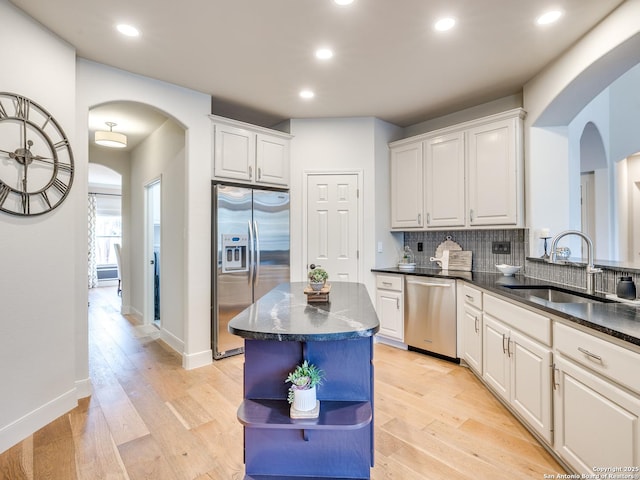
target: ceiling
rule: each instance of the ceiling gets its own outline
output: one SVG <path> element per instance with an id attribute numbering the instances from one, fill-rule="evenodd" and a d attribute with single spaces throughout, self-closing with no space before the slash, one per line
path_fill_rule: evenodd
<path id="1" fill-rule="evenodd" d="M 11 0 L 14 4 L 77 48 L 78 56 L 212 95 L 213 113 L 269 126 L 287 118 L 374 116 L 400 126 L 406 126 L 519 92 L 527 81 L 579 39 L 623 1 L 610 0 L 357 0 L 350 6 L 338 6 L 331 0 L 112 0 L 107 3 L 94 0 Z M 533 21 L 546 9 L 559 6 L 565 13 L 557 23 L 540 28 Z M 436 32 L 432 24 L 445 14 L 457 18 L 456 28 L 446 32 Z M 136 26 L 142 31 L 139 38 L 126 38 L 116 32 L 113 25 L 125 22 Z M 331 46 L 335 56 L 329 61 L 318 61 L 313 54 L 319 46 Z M 297 93 L 304 88 L 314 89 L 315 98 L 303 101 Z"/>

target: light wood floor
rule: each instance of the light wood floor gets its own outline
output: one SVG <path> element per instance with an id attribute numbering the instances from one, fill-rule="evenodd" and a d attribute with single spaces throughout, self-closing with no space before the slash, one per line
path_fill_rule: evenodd
<path id="1" fill-rule="evenodd" d="M 242 356 L 226 358 L 209 366 L 190 371 L 182 370 L 180 357 L 159 341 L 154 327 L 137 326 L 129 319 L 119 314 L 119 300 L 113 287 L 91 290 L 90 325 L 90 372 L 94 394 L 69 413 L 59 418 L 19 444 L 0 455 L 0 479 L 56 480 L 139 479 L 222 480 L 243 478 L 242 447 L 242 429 L 236 418 L 236 410 L 241 400 Z M 564 471 L 553 459 L 467 369 L 426 356 L 377 344 L 375 348 L 375 466 L 371 471 L 371 479 L 447 479 L 542 479 L 545 475 Z"/>

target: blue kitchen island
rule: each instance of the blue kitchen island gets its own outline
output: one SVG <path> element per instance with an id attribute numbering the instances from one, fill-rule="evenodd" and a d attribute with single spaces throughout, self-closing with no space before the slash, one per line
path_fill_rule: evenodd
<path id="1" fill-rule="evenodd" d="M 301 478 L 368 479 L 373 462 L 373 335 L 379 330 L 379 321 L 365 286 L 359 283 L 332 283 L 329 303 L 308 303 L 304 290 L 306 283 L 290 283 L 280 285 L 231 320 L 228 327 L 230 332 L 245 339 L 244 399 L 238 410 L 238 418 L 244 427 L 244 457 L 247 480 Z M 320 407 L 319 417 L 314 419 L 290 419 L 287 398 L 288 385 L 284 379 L 304 358 L 326 372 L 324 381 L 317 391 Z"/>

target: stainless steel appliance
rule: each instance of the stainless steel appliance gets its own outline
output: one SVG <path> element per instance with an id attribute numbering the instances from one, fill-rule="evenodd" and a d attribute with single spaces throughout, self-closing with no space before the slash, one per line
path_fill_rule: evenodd
<path id="1" fill-rule="evenodd" d="M 289 195 L 287 191 L 255 189 L 214 183 L 212 198 L 213 203 L 212 234 L 212 260 L 214 264 L 212 270 L 212 348 L 215 360 L 243 352 L 243 339 L 229 333 L 227 327 L 229 320 L 279 284 L 290 280 L 289 267 L 290 258 L 289 247 Z"/>
<path id="2" fill-rule="evenodd" d="M 405 342 L 410 348 L 431 353 L 457 361 L 456 332 L 456 285 L 455 280 L 407 275 L 405 279 Z"/>

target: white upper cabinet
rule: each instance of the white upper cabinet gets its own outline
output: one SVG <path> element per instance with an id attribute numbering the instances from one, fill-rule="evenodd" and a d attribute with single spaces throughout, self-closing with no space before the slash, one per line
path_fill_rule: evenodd
<path id="1" fill-rule="evenodd" d="M 285 187 L 289 185 L 289 166 L 290 160 L 289 149 L 290 135 L 215 116 L 211 116 L 213 123 L 214 146 L 213 175 L 214 179 L 225 179 L 243 183 L 271 185 Z"/>
<path id="2" fill-rule="evenodd" d="M 415 230 L 497 226 L 524 227 L 523 180 L 523 119 L 525 114 L 522 109 L 515 109 L 498 114 L 390 143 L 392 216 L 391 227 L 396 230 L 411 229 Z"/>
<path id="3" fill-rule="evenodd" d="M 425 159 L 424 184 L 426 227 L 438 227 L 465 226 L 465 171 L 464 132 L 452 133 L 424 141 Z"/>
<path id="4" fill-rule="evenodd" d="M 520 133 L 516 119 L 494 122 L 471 129 L 467 132 L 468 144 L 468 183 L 469 205 L 469 222 L 470 226 L 481 225 L 516 225 L 518 221 L 518 208 L 522 202 L 522 185 L 518 183 L 518 172 L 521 178 L 522 163 L 521 144 L 517 137 Z"/>
<path id="5" fill-rule="evenodd" d="M 392 197 L 391 206 L 391 227 L 398 229 L 413 229 L 423 227 L 423 147 L 421 142 L 417 142 L 391 149 L 391 193 Z"/>
<path id="6" fill-rule="evenodd" d="M 256 141 L 256 169 L 256 182 L 269 183 L 281 185 L 288 185 L 289 181 L 289 140 L 283 138 L 262 134 L 257 134 Z"/>

